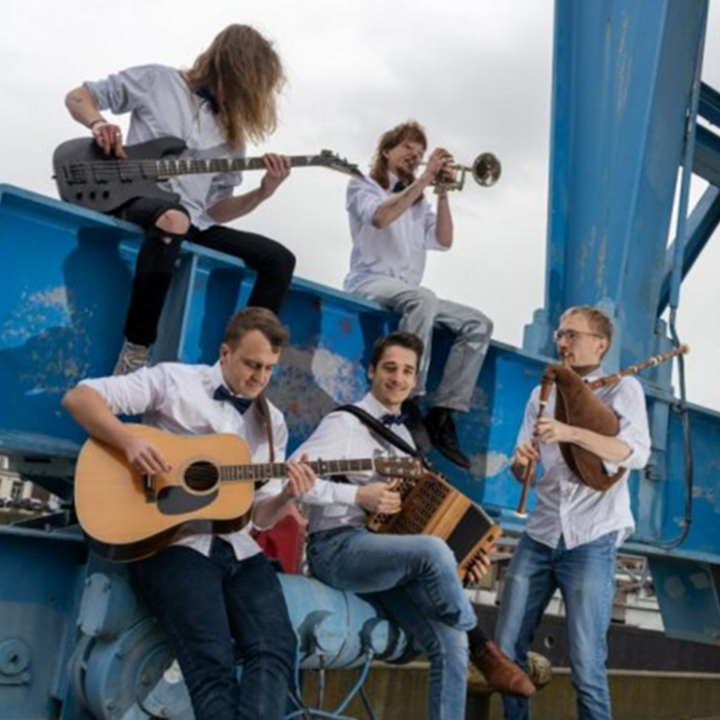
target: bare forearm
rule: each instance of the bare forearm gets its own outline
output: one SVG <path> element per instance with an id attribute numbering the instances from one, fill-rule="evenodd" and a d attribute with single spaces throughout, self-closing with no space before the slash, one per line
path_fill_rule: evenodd
<path id="1" fill-rule="evenodd" d="M 422 195 L 431 180 L 422 176 L 402 191 L 391 196 L 378 205 L 373 217 L 373 225 L 379 229 L 384 229 L 406 212 Z"/>
<path id="2" fill-rule="evenodd" d="M 81 86 L 68 93 L 65 99 L 65 104 L 71 115 L 76 121 L 88 127 L 94 122 L 103 119 L 97 107 L 92 93 L 84 86 Z"/>
<path id="3" fill-rule="evenodd" d="M 244 194 L 226 198 L 215 204 L 212 208 L 208 209 L 208 213 L 213 220 L 220 224 L 225 224 L 250 213 L 260 205 L 267 197 L 260 187 L 254 190 Z"/>
<path id="4" fill-rule="evenodd" d="M 630 447 L 625 442 L 617 438 L 605 436 L 582 428 L 572 427 L 570 442 L 589 451 L 603 460 L 614 463 L 620 463 L 631 455 Z"/>
<path id="5" fill-rule="evenodd" d="M 451 248 L 453 241 L 453 223 L 448 196 L 446 191 L 440 194 L 438 198 L 437 209 L 436 234 L 436 238 L 439 244 L 447 248 Z"/>
<path id="6" fill-rule="evenodd" d="M 131 435 L 125 426 L 111 411 L 101 396 L 91 388 L 79 385 L 64 396 L 62 403 L 65 408 L 80 425 L 93 437 L 119 449 L 124 448 Z"/>

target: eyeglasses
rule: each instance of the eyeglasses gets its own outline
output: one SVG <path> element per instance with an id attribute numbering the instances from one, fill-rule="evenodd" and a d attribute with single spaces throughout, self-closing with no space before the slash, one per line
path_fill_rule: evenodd
<path id="1" fill-rule="evenodd" d="M 553 333 L 553 340 L 557 343 L 564 339 L 568 341 L 571 344 L 577 340 L 579 336 L 585 335 L 599 338 L 603 338 L 603 335 L 596 333 L 572 330 L 555 330 Z"/>

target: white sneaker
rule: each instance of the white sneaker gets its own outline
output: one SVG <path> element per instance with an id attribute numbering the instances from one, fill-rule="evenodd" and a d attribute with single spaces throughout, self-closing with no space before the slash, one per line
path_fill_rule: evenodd
<path id="1" fill-rule="evenodd" d="M 131 373 L 149 364 L 149 348 L 144 346 L 132 343 L 126 340 L 124 343 L 113 371 L 113 375 L 117 376 Z"/>

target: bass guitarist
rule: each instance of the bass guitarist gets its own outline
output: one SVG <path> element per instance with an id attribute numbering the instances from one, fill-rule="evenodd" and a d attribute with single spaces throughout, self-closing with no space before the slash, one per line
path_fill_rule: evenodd
<path id="1" fill-rule="evenodd" d="M 222 535 L 198 534 L 183 538 L 155 555 L 129 565 L 133 586 L 157 617 L 171 641 L 189 691 L 196 720 L 277 719 L 283 716 L 296 650 L 296 640 L 277 575 L 264 554 L 246 531 Z M 275 458 L 283 460 L 289 434 L 281 411 L 258 398 L 268 383 L 289 335 L 272 312 L 262 308 L 247 308 L 230 319 L 218 361 L 214 366 L 165 363 L 124 376 L 83 381 L 66 395 L 62 404 L 93 437 L 119 450 L 128 463 L 145 475 L 171 471 L 162 452 L 119 420 L 116 414 L 144 414 L 145 423 L 180 436 L 233 432 L 244 439 L 258 463 L 270 459 L 270 437 L 274 438 Z M 316 477 L 309 464 L 289 461 L 288 476 L 274 495 L 267 486 L 256 491 L 252 522 L 258 527 L 269 527 L 286 514 L 298 495 L 313 488 Z M 240 682 L 236 682 L 235 651 L 244 665 Z M 262 420 L 271 424 L 271 436 Z"/>
<path id="2" fill-rule="evenodd" d="M 243 158 L 247 141 L 260 142 L 275 130 L 277 122 L 277 97 L 285 81 L 283 65 L 271 42 L 250 26 L 232 25 L 222 30 L 187 72 L 156 64 L 127 69 L 99 81 L 87 82 L 67 94 L 66 105 L 73 118 L 89 129 L 98 147 L 111 158 L 126 158 L 120 126 L 104 118 L 100 111 L 108 110 L 114 114 L 131 113 L 127 142 L 132 145 L 167 136 L 179 137 L 188 146 L 182 158 L 199 159 L 214 157 Z M 114 373 L 125 374 L 147 364 L 150 347 L 156 339 L 158 323 L 183 238 L 241 259 L 257 272 L 257 279 L 248 304 L 279 312 L 295 269 L 295 256 L 281 244 L 264 236 L 223 226 L 249 213 L 273 195 L 290 173 L 290 162 L 283 156 L 268 154 L 264 156 L 266 171 L 258 188 L 240 195 L 232 194 L 242 181 L 241 173 L 202 174 L 170 179 L 167 197 L 136 197 L 114 212 L 118 217 L 141 226 L 146 234 L 138 259 L 124 331 L 125 339 Z"/>

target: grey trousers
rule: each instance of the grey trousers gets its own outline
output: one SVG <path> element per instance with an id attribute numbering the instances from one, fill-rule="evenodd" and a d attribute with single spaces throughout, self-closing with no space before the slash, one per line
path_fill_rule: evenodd
<path id="1" fill-rule="evenodd" d="M 446 326 L 456 336 L 443 372 L 442 379 L 434 398 L 434 405 L 464 412 L 469 410 L 471 397 L 488 348 L 493 327 L 492 321 L 480 311 L 470 307 L 439 298 L 429 289 L 422 287 L 413 287 L 393 277 L 367 281 L 357 289 L 357 293 L 401 314 L 400 330 L 415 334 L 423 341 L 425 348 L 419 371 L 415 394 L 420 395 L 424 394 L 432 347 L 432 331 L 435 324 Z"/>

